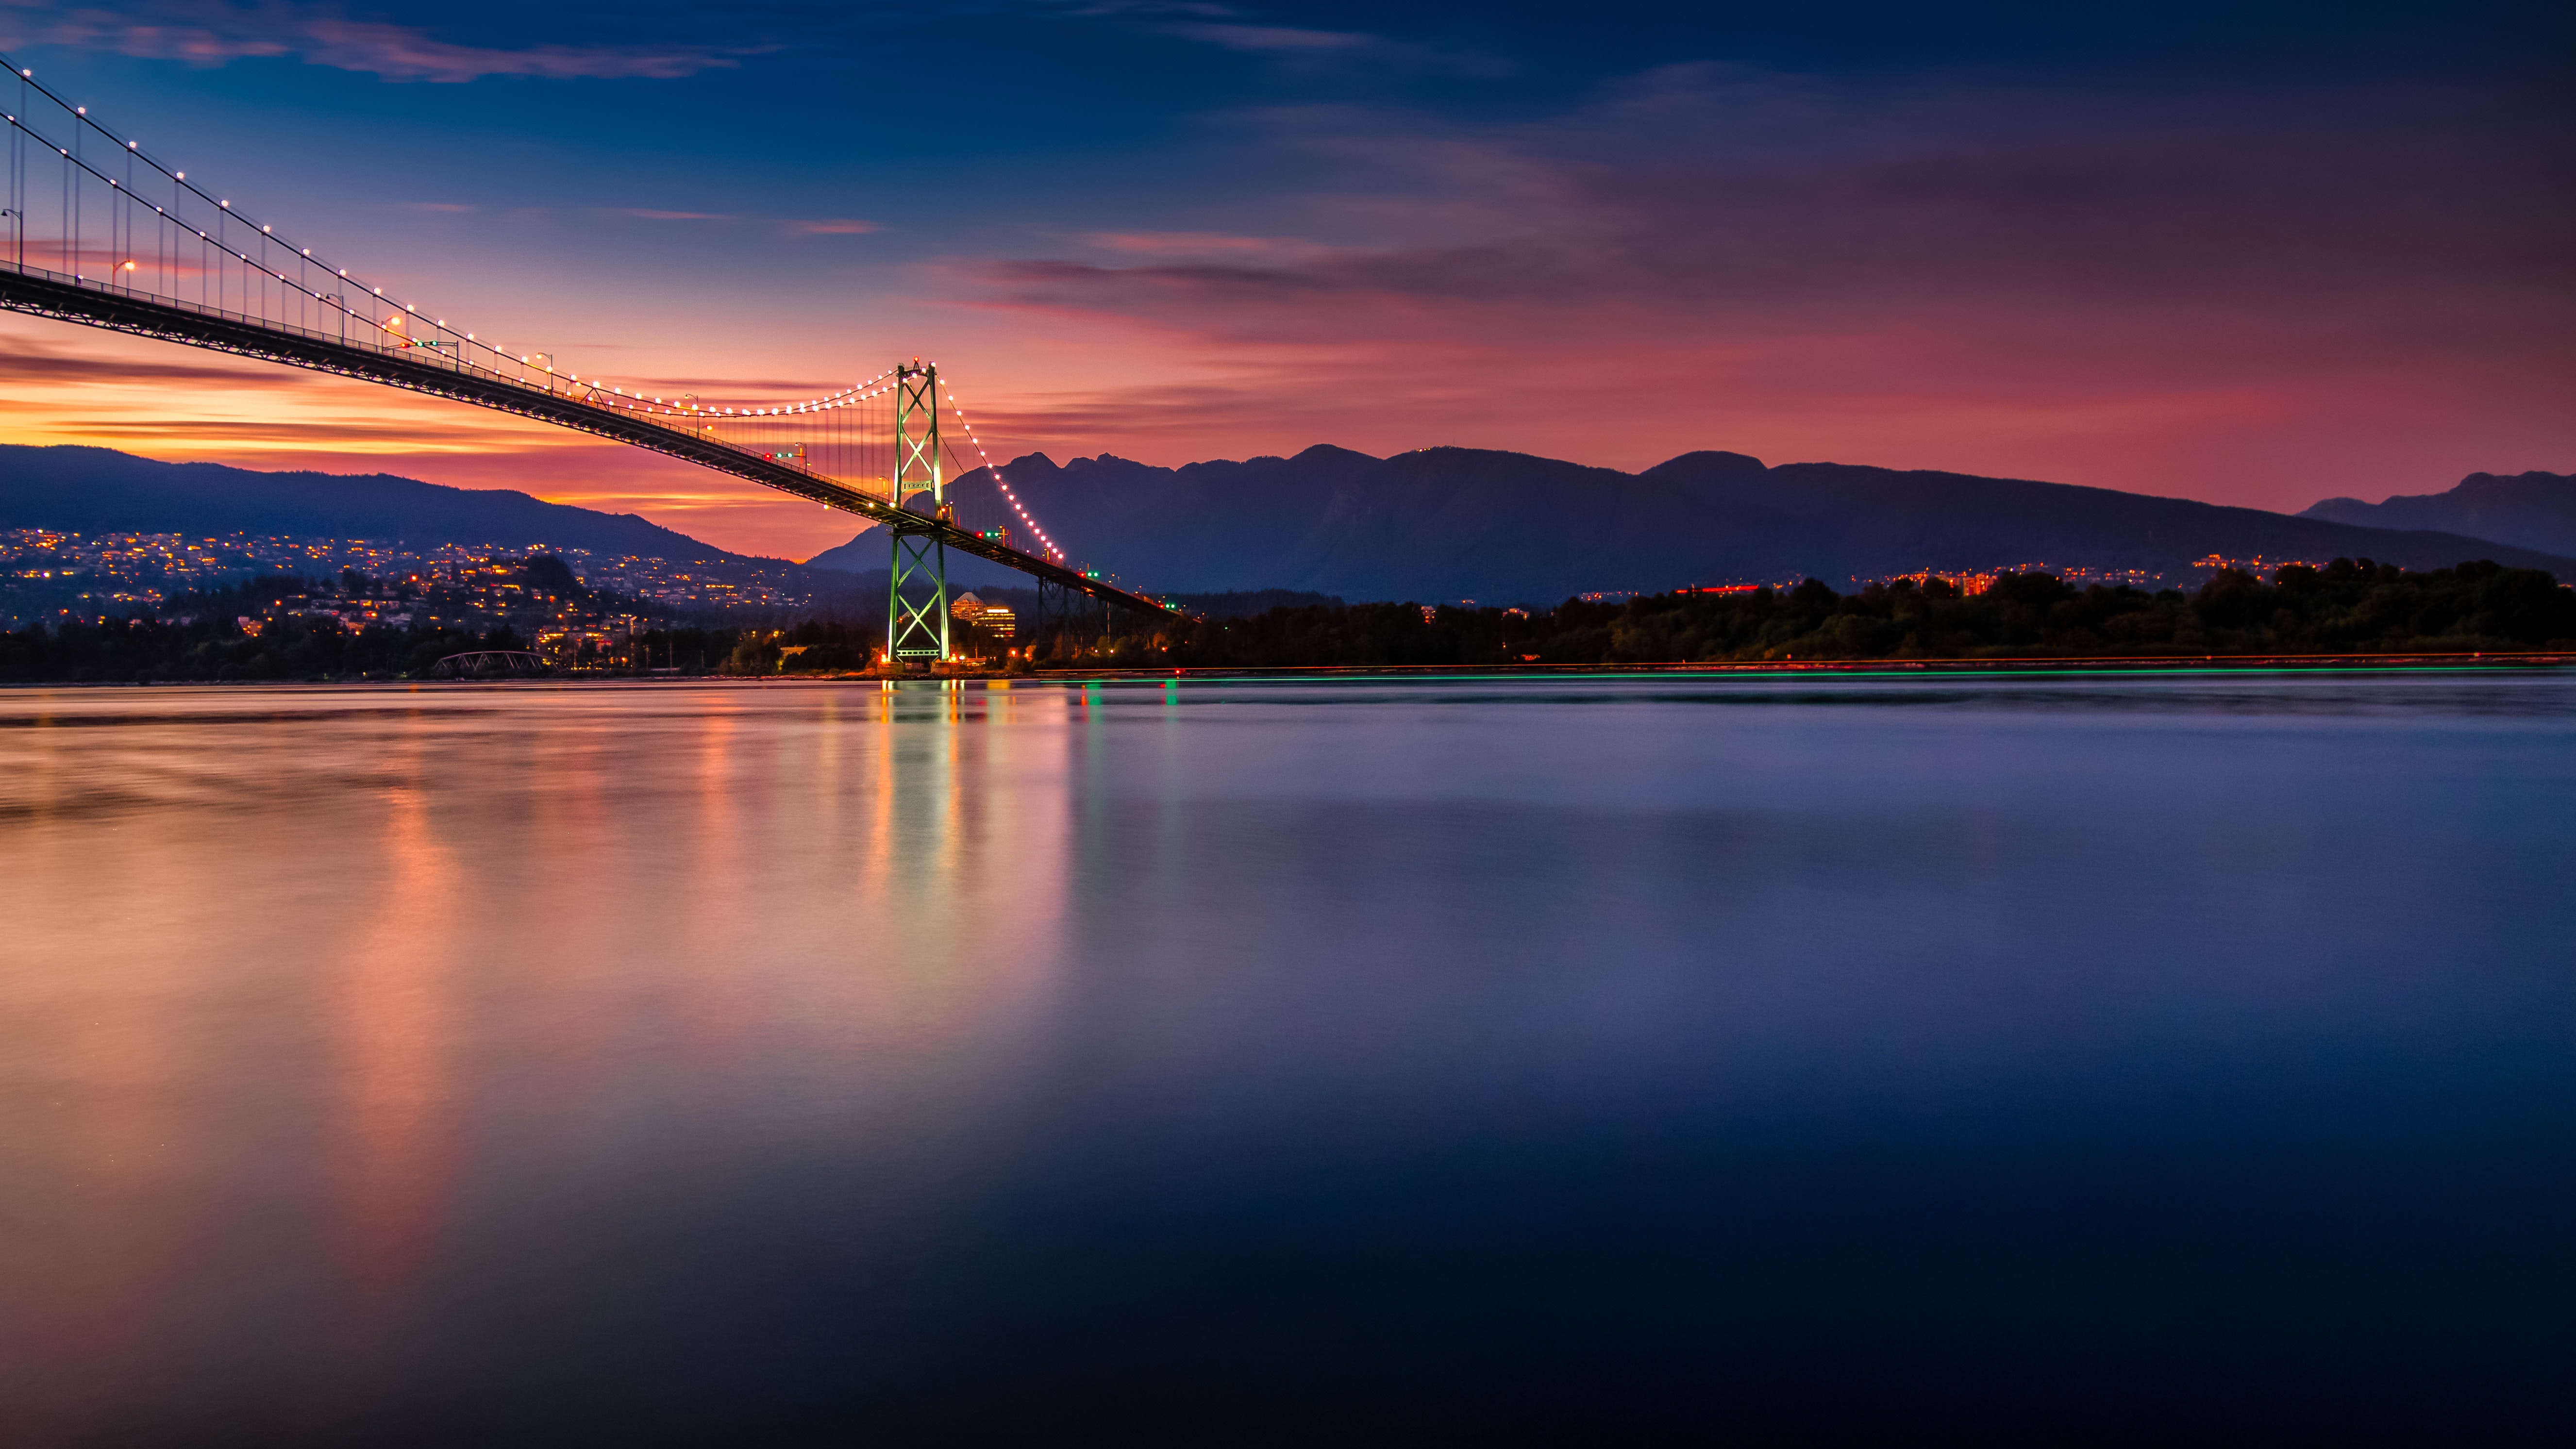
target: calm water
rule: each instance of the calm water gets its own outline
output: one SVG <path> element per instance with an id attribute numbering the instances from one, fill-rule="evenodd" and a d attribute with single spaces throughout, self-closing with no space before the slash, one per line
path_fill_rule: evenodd
<path id="1" fill-rule="evenodd" d="M 0 692 L 0 1441 L 19 1443 L 1566 1442 L 1729 1427 L 2051 1427 L 2148 1432 L 2261 1421 L 2352 1436 L 2576 1426 L 2576 677 L 2434 675 L 2329 679 L 1213 684 L 882 690 L 876 685 Z"/>

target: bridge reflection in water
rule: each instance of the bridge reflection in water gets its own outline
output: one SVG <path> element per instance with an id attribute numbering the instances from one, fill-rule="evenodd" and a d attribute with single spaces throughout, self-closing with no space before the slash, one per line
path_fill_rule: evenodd
<path id="1" fill-rule="evenodd" d="M 38 1002 L 12 993 L 0 1059 L 45 1073 L 56 1106 L 0 1148 L 6 1199 L 15 1242 L 47 1263 L 34 1281 L 0 1263 L 0 1358 L 9 1364 L 0 1438 L 131 1413 L 146 1432 L 202 1427 L 230 1351 L 169 1317 L 171 1302 L 261 1281 L 293 1302 L 282 1319 L 265 1317 L 260 1417 L 292 1428 L 278 1371 L 309 1387 L 367 1382 L 434 1303 L 443 1271 L 495 1232 L 571 1244 L 636 1204 L 515 1199 L 495 1221 L 489 1187 L 572 1160 L 631 1161 L 679 1134 L 708 1149 L 686 1190 L 769 1176 L 768 1155 L 833 1142 L 868 1162 L 849 1212 L 898 1255 L 936 1230 L 944 1151 L 982 1135 L 1051 1000 L 1066 924 L 1082 714 L 1066 690 L 957 689 L 913 686 L 579 687 L 509 691 L 174 690 L 37 705 L 59 728 L 9 729 L 0 860 L 22 898 L 71 903 L 117 881 L 121 906 L 12 919 L 10 959 L 82 963 L 77 983 Z"/>

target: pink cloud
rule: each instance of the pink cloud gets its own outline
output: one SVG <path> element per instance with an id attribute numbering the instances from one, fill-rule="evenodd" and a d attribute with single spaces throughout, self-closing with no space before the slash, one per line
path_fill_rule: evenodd
<path id="1" fill-rule="evenodd" d="M 1238 262 L 1265 261 L 1307 261 L 1326 255 L 1331 249 L 1298 238 L 1241 235 L 1213 232 L 1132 232 L 1086 233 L 1079 240 L 1107 252 L 1179 259 L 1221 258 Z"/>
<path id="2" fill-rule="evenodd" d="M 882 231 L 881 223 L 859 219 L 825 218 L 821 219 L 790 219 L 781 221 L 780 225 L 785 235 L 791 238 L 817 236 L 862 235 Z"/>
<path id="3" fill-rule="evenodd" d="M 200 354 L 164 349 L 149 357 L 86 352 L 72 343 L 80 334 L 71 334 L 58 345 L 12 335 L 0 355 L 0 381 L 39 386 L 157 387 L 177 384 L 235 387 L 247 384 L 289 388 L 320 380 L 317 374 L 297 370 L 219 362 Z"/>
<path id="4" fill-rule="evenodd" d="M 1999 472 L 2294 509 L 2329 493 L 2440 487 L 2473 468 L 2564 467 L 2576 444 L 2563 392 L 2576 375 L 2576 275 L 2550 238 L 2576 234 L 2576 206 L 2540 181 L 2553 162 L 2502 118 L 2447 150 L 2407 142 L 2404 107 L 2357 126 L 2351 108 L 2312 127 L 2262 117 L 2119 115 L 2074 130 L 2037 99 L 1968 102 L 1947 94 L 1842 102 L 1787 80 L 1706 71 L 1645 77 L 1634 91 L 1556 123 L 1476 132 L 1349 112 L 1272 117 L 1289 145 L 1335 159 L 1349 189 L 1292 201 L 1319 227 L 1380 244 L 1303 242 L 1261 229 L 1088 234 L 1091 255 L 954 260 L 937 273 L 947 295 L 1035 338 L 1072 339 L 1134 382 L 1092 392 L 1028 394 L 994 411 L 993 430 L 1168 462 L 1335 442 L 1378 453 L 1442 442 L 1511 447 L 1634 469 L 1691 448 Z"/>

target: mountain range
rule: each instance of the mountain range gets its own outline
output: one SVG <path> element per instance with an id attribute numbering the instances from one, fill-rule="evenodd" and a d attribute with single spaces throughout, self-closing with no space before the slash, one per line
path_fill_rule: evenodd
<path id="1" fill-rule="evenodd" d="M 2312 505 L 2298 516 L 2376 528 L 2436 530 L 2511 543 L 2556 554 L 2576 555 L 2576 476 L 2535 471 L 2509 476 L 2476 472 L 2444 494 L 2395 496 L 2375 505 L 2340 496 Z"/>
<path id="2" fill-rule="evenodd" d="M 1824 463 L 1778 465 L 1730 452 L 1691 452 L 1636 474 L 1520 454 L 1441 447 L 1381 458 L 1321 445 L 1296 455 L 1163 468 L 1103 455 L 1059 464 L 1038 453 L 1002 465 L 1009 484 L 1054 536 L 1071 542 L 1083 563 L 1160 592 L 1286 588 L 1357 598 L 1546 603 L 1581 593 L 1818 577 L 1835 584 L 1921 570 L 1968 571 L 2027 565 L 2139 571 L 2180 579 L 2209 555 L 2271 563 L 2350 556 L 2431 569 L 2478 557 L 2576 579 L 2576 545 L 2562 553 L 2407 524 L 2397 529 L 2046 482 Z M 810 562 L 822 567 L 883 566 L 883 536 L 873 531 Z M 980 468 L 951 485 L 959 495 L 990 487 Z"/>
<path id="3" fill-rule="evenodd" d="M 44 528 L 83 533 L 178 533 L 206 537 L 235 533 L 352 539 L 431 546 L 449 543 L 517 548 L 543 547 L 684 560 L 736 557 L 640 517 L 549 503 L 518 491 L 454 488 L 386 474 L 336 475 L 317 472 L 263 472 L 210 463 L 167 463 L 96 447 L 0 445 L 0 528 Z"/>
<path id="4" fill-rule="evenodd" d="M 2354 556 L 2428 569 L 2478 557 L 2576 579 L 2576 481 L 2556 474 L 2473 475 L 2453 491 L 2373 505 L 2333 498 L 2299 516 L 2037 481 L 1823 463 L 1770 466 L 1737 452 L 1693 452 L 1636 474 L 1507 452 L 1435 447 L 1385 458 L 1320 445 L 1297 455 L 1162 468 L 1104 455 L 1060 464 L 1035 453 L 1002 466 L 1015 492 L 1080 559 L 1133 585 L 1181 595 L 1284 588 L 1347 598 L 1549 603 L 1576 593 L 1819 577 L 1836 584 L 1918 570 L 1969 571 L 2031 564 L 2182 576 L 2208 555 L 2272 562 Z M 156 462 L 97 448 L 0 446 L 0 526 L 107 532 L 249 533 L 563 549 L 714 562 L 737 557 L 641 518 L 547 503 L 520 492 L 448 488 L 385 474 L 345 476 Z M 885 535 L 874 527 L 807 564 L 852 575 L 887 568 Z M 952 572 L 962 587 L 1018 583 L 1021 576 L 961 557 Z M 952 485 L 967 499 L 992 486 L 980 468 Z"/>

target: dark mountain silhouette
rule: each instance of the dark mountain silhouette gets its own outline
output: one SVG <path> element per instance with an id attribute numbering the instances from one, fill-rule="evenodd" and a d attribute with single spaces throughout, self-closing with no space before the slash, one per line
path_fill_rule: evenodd
<path id="1" fill-rule="evenodd" d="M 2273 559 L 2363 557 L 2428 569 L 2478 557 L 2576 579 L 2576 557 L 2441 532 L 2400 530 L 2048 483 L 1828 464 L 1766 465 L 1737 453 L 1693 452 L 1636 475 L 1514 453 L 1436 447 L 1383 459 L 1321 445 L 1298 455 L 1160 468 L 1106 456 L 1059 465 L 1036 453 L 1004 466 L 1013 487 L 1080 558 L 1138 586 L 1186 595 L 1283 588 L 1351 598 L 1553 603 L 1571 593 L 1816 576 L 1835 583 L 1927 568 L 1961 571 L 2027 563 L 2180 573 L 2207 554 Z M 718 561 L 736 556 L 636 517 L 546 503 L 519 492 L 451 488 L 388 475 L 272 474 L 203 463 L 169 464 L 95 448 L 0 446 L 0 526 L 217 535 L 234 532 L 561 549 Z M 887 544 L 876 528 L 808 562 L 844 574 L 883 571 Z M 961 587 L 1017 585 L 1024 577 L 961 555 L 951 573 Z M 978 469 L 954 485 L 968 499 L 991 485 Z"/>
<path id="2" fill-rule="evenodd" d="M 2445 493 L 2396 496 L 2375 505 L 2344 497 L 2326 499 L 2301 512 L 2300 517 L 2378 528 L 2438 530 L 2556 554 L 2576 555 L 2576 476 L 2533 471 L 2509 477 L 2476 472 Z"/>
<path id="3" fill-rule="evenodd" d="M 826 568 L 849 573 L 886 572 L 890 570 L 887 538 L 872 524 L 845 543 L 822 551 L 803 561 L 810 567 Z"/>
<path id="4" fill-rule="evenodd" d="M 235 532 L 356 539 L 430 546 L 446 544 L 579 548 L 601 553 L 692 560 L 736 557 L 639 517 L 547 503 L 520 492 L 447 487 L 386 474 L 334 475 L 315 472 L 261 472 L 208 463 L 166 463 L 94 447 L 0 445 L 0 528 L 47 528 L 88 533 L 129 532 L 217 536 Z"/>
<path id="5" fill-rule="evenodd" d="M 1553 603 L 1577 592 L 1818 577 L 1833 583 L 1925 569 L 1966 570 L 2032 564 L 2181 574 L 2207 555 L 2278 560 L 2365 557 L 2427 569 L 2481 557 L 2576 578 L 2576 559 L 2439 532 L 2385 530 L 2248 509 L 2033 481 L 1819 463 L 1768 466 L 1742 454 L 1698 451 L 1635 474 L 1506 452 L 1437 447 L 1382 459 L 1322 445 L 1297 455 L 1161 468 L 1107 456 L 1062 464 L 1036 453 L 1003 466 L 1012 487 L 1081 560 L 1136 586 L 1180 593 L 1278 587 L 1354 598 Z M 873 531 L 851 546 L 870 567 L 884 567 Z M 990 486 L 978 469 L 953 485 L 962 496 Z"/>
<path id="6" fill-rule="evenodd" d="M 856 575 L 869 574 L 891 578 L 891 544 L 885 531 L 872 523 L 847 542 L 827 549 L 804 561 L 806 566 Z M 947 576 L 954 587 L 972 588 L 1029 586 L 1030 576 L 969 554 L 953 552 L 947 556 Z"/>

